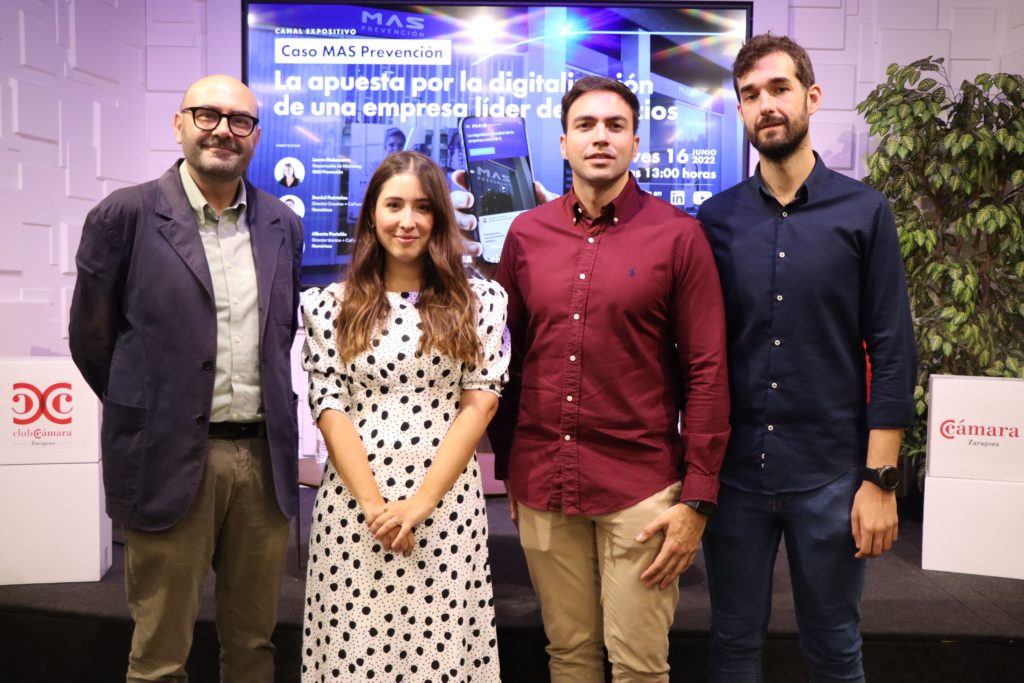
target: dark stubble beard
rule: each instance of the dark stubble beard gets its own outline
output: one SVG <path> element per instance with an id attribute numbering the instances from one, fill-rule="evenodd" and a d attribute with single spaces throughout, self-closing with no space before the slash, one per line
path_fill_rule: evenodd
<path id="1" fill-rule="evenodd" d="M 242 149 L 231 141 L 219 141 L 214 138 L 210 139 L 187 150 L 185 155 L 190 165 L 197 173 L 216 181 L 229 181 L 238 179 L 245 171 L 249 161 L 242 153 Z M 232 163 L 226 165 L 221 162 L 210 163 L 203 159 L 202 153 L 205 148 L 227 149 L 240 154 Z"/>
<path id="2" fill-rule="evenodd" d="M 769 140 L 758 140 L 756 129 L 752 135 L 748 130 L 746 135 L 754 148 L 759 152 L 760 156 L 774 162 L 781 162 L 791 157 L 800 147 L 809 134 L 809 117 L 805 116 L 795 123 L 785 117 L 777 117 L 766 121 L 759 121 L 757 125 L 762 126 L 766 123 L 781 123 L 785 129 L 785 133 L 781 138 L 777 137 Z"/>

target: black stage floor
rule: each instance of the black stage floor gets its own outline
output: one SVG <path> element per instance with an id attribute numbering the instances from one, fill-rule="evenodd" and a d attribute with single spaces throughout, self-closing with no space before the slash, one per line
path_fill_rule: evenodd
<path id="1" fill-rule="evenodd" d="M 1024 680 L 1024 581 L 921 570 L 921 524 L 904 514 L 899 541 L 892 552 L 871 562 L 863 605 L 864 654 L 869 682 L 995 682 Z M 0 683 L 115 683 L 124 679 L 131 629 L 124 598 L 122 546 L 114 544 L 114 566 L 99 583 L 0 586 Z M 490 552 L 495 591 L 500 654 L 504 683 L 543 683 L 547 682 L 545 643 L 539 613 L 504 497 L 488 500 L 491 529 Z M 682 596 L 671 635 L 672 681 L 701 682 L 705 676 L 709 608 L 702 557 L 682 578 Z M 808 680 L 799 654 L 793 606 L 785 561 L 781 556 L 775 571 L 774 607 L 765 654 L 765 681 L 785 683 Z M 279 682 L 298 682 L 304 581 L 296 551 L 293 546 L 284 583 L 277 632 Z M 189 667 L 192 683 L 209 683 L 217 680 L 217 643 L 213 623 L 212 592 L 208 583 L 207 598 L 201 612 Z M 314 491 L 303 489 L 301 547 L 305 550 Z M 1024 539 L 1006 539 L 1007 543 L 1023 543 Z"/>

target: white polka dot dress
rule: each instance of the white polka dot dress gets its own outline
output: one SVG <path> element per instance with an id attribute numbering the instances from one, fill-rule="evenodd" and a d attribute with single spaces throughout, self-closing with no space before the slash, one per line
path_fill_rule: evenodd
<path id="1" fill-rule="evenodd" d="M 486 512 L 476 455 L 433 513 L 413 531 L 417 545 L 408 557 L 387 552 L 369 531 L 359 507 L 329 460 L 313 509 L 304 621 L 302 683 L 341 681 L 391 681 L 397 683 L 496 683 L 500 682 L 491 580 L 488 561 Z M 333 325 L 343 284 L 303 293 L 302 310 L 306 336 L 302 360 L 310 378 L 310 403 L 315 420 L 324 409 L 343 410 L 358 429 L 379 489 L 386 500 L 404 499 L 416 492 L 458 411 L 461 391 L 475 389 L 499 393 L 506 376 L 511 343 L 505 328 L 506 294 L 498 284 L 473 278 L 469 281 L 479 301 L 478 328 L 484 355 L 482 367 L 474 369 L 434 352 L 417 353 L 420 321 L 416 292 L 387 293 L 392 311 L 374 337 L 370 349 L 346 364 L 339 361 Z"/>

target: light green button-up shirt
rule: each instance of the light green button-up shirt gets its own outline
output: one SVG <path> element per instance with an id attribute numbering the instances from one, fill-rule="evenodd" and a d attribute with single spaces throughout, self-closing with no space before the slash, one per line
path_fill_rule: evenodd
<path id="1" fill-rule="evenodd" d="M 214 388 L 210 422 L 247 422 L 263 420 L 259 358 L 259 326 L 257 281 L 249 230 L 246 220 L 246 194 L 244 182 L 239 184 L 239 192 L 233 205 L 225 209 L 218 217 L 187 170 L 184 162 L 179 169 L 185 192 L 195 215 L 210 271 L 215 297 L 217 320 L 217 350 Z"/>

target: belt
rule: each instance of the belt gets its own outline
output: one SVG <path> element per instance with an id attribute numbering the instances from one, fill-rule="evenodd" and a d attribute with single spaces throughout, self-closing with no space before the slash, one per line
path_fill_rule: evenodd
<path id="1" fill-rule="evenodd" d="M 266 427 L 265 422 L 210 422 L 208 436 L 210 438 L 235 440 L 238 439 L 244 439 L 261 438 L 266 436 Z"/>

